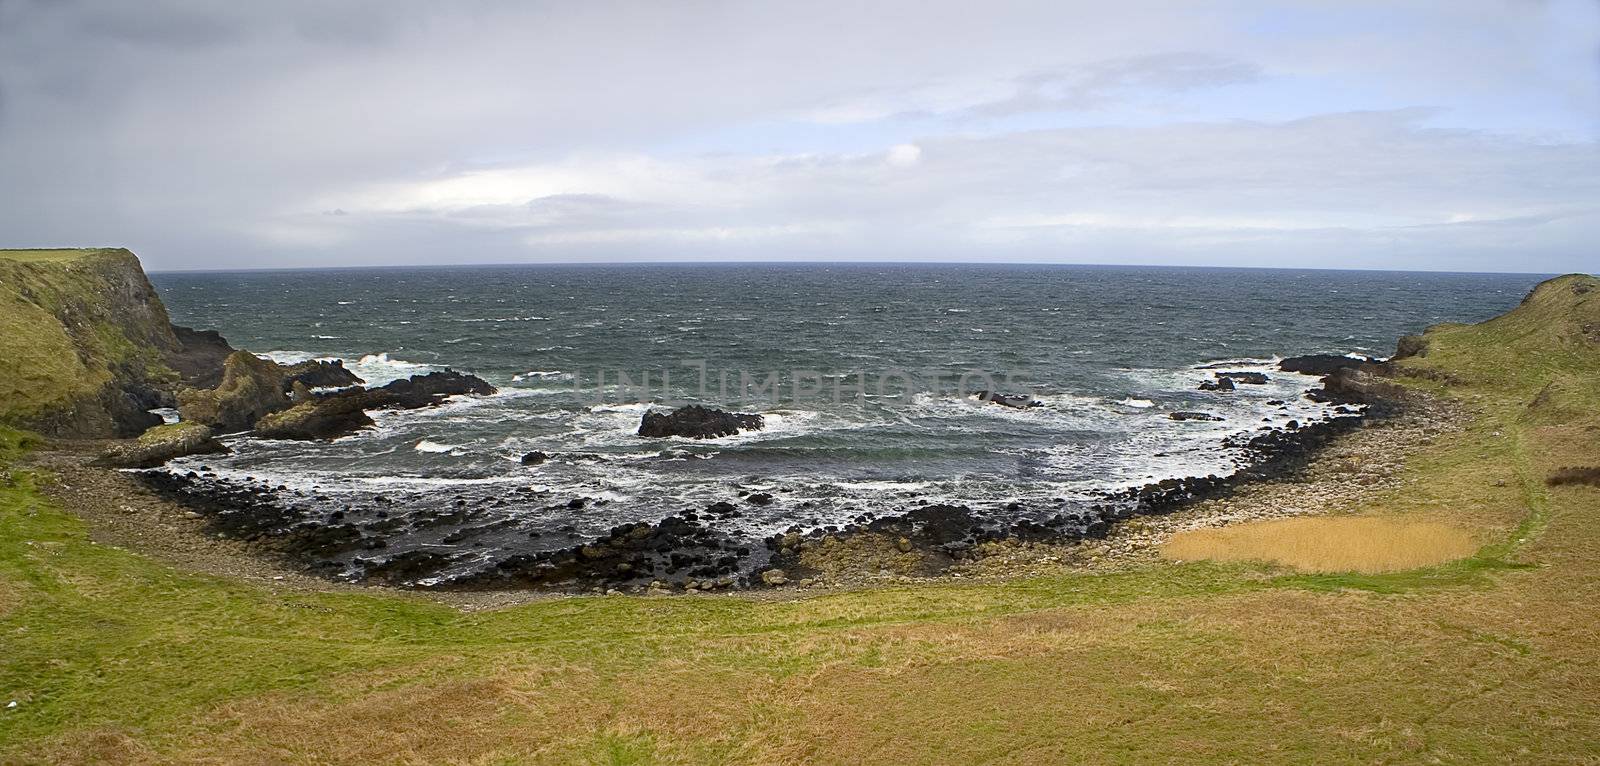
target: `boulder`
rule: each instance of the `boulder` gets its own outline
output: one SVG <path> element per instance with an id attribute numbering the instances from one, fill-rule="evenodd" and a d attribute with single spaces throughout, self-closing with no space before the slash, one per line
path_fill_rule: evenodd
<path id="1" fill-rule="evenodd" d="M 1200 383 L 1199 389 L 1203 391 L 1226 392 L 1234 391 L 1236 387 L 1232 378 L 1219 376 L 1216 380 L 1204 381 Z"/>
<path id="2" fill-rule="evenodd" d="M 764 420 L 759 414 L 733 413 L 697 405 L 688 405 L 668 413 L 648 412 L 643 415 L 638 432 L 638 436 L 656 438 L 676 436 L 699 439 L 714 438 L 738 434 L 742 430 L 761 430 L 764 426 Z"/>
<path id="3" fill-rule="evenodd" d="M 531 451 L 523 455 L 520 460 L 521 464 L 527 466 L 532 466 L 539 465 L 545 462 L 549 459 L 549 455 L 541 451 Z"/>
<path id="4" fill-rule="evenodd" d="M 178 393 L 178 405 L 183 420 L 206 425 L 222 432 L 249 430 L 261 416 L 287 408 L 290 404 L 282 385 L 282 368 L 275 363 L 245 351 L 236 351 L 227 358 L 220 383 L 213 389 L 186 388 Z"/>
<path id="5" fill-rule="evenodd" d="M 1210 413 L 1191 411 L 1174 411 L 1168 415 L 1169 419 L 1176 421 L 1202 421 L 1219 422 L 1225 419 Z"/>
<path id="6" fill-rule="evenodd" d="M 364 398 L 356 393 L 303 400 L 288 409 L 263 416 L 255 423 L 255 434 L 261 438 L 303 440 L 331 439 L 346 435 L 374 424 L 373 420 L 364 412 Z M 297 386 L 303 389 L 305 384 L 297 382 Z"/>
<path id="7" fill-rule="evenodd" d="M 786 573 L 781 569 L 770 569 L 760 573 L 760 578 L 763 583 L 769 586 L 780 586 L 786 584 L 788 580 Z"/>
<path id="8" fill-rule="evenodd" d="M 174 424 L 157 426 L 150 429 L 136 439 L 113 446 L 94 462 L 98 465 L 122 468 L 154 468 L 174 458 L 188 455 L 220 453 L 229 452 L 228 448 L 215 439 L 211 428 L 198 423 L 183 422 Z"/>
<path id="9" fill-rule="evenodd" d="M 323 360 L 313 359 L 286 366 L 284 370 L 285 377 L 284 386 L 286 391 L 296 382 L 302 383 L 310 388 L 340 388 L 364 384 L 364 380 L 345 368 L 342 360 Z"/>

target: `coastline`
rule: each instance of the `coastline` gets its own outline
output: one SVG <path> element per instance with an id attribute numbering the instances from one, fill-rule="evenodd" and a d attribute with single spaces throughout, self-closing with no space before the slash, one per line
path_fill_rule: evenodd
<path id="1" fill-rule="evenodd" d="M 321 576 L 272 546 L 220 533 L 207 515 L 148 486 L 135 475 L 89 464 L 102 442 L 62 442 L 35 454 L 29 462 L 57 477 L 45 491 L 88 524 L 95 542 L 129 549 L 169 562 L 183 570 L 222 576 L 291 591 L 408 593 L 468 611 L 578 595 L 634 593 L 714 593 L 767 599 L 896 583 L 1011 579 L 1049 573 L 1122 571 L 1154 564 L 1159 544 L 1176 532 L 1279 517 L 1336 513 L 1359 505 L 1363 498 L 1390 488 L 1403 461 L 1440 434 L 1461 428 L 1462 408 L 1427 396 L 1409 395 L 1404 403 L 1372 398 L 1372 414 L 1347 416 L 1254 438 L 1267 444 L 1252 464 L 1227 477 L 1192 477 L 1106 495 L 1121 504 L 1105 506 L 1106 529 L 1095 535 L 1068 535 L 1026 523 L 997 533 L 969 523 L 957 531 L 972 544 L 952 558 L 937 539 L 920 538 L 906 517 L 880 519 L 864 527 L 810 534 L 785 545 L 781 535 L 769 543 L 771 560 L 734 583 L 687 588 L 694 580 L 627 585 L 588 582 L 566 587 L 494 583 L 480 586 L 414 587 L 375 579 L 350 583 Z"/>

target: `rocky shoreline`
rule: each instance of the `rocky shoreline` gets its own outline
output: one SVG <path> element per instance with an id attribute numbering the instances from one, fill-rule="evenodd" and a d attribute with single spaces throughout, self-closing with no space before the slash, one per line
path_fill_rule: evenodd
<path id="1" fill-rule="evenodd" d="M 207 537 L 235 541 L 252 555 L 269 557 L 288 569 L 329 580 L 457 593 L 507 591 L 664 593 L 848 585 L 889 577 L 943 577 L 995 570 L 1017 550 L 1051 550 L 1057 560 L 1085 558 L 1077 553 L 1102 547 L 1114 529 L 1141 527 L 1179 511 L 1221 502 L 1263 482 L 1280 482 L 1305 471 L 1316 455 L 1347 436 L 1419 410 L 1413 399 L 1399 400 L 1382 381 L 1383 366 L 1342 357 L 1326 357 L 1324 387 L 1307 395 L 1343 404 L 1340 417 L 1237 437 L 1229 445 L 1250 455 L 1246 466 L 1231 475 L 1173 479 L 1106 495 L 1091 507 L 1025 514 L 1012 503 L 1009 521 L 971 507 L 924 504 L 893 516 L 860 515 L 849 525 L 797 528 L 760 540 L 739 539 L 717 528 L 716 521 L 740 516 L 740 506 L 727 501 L 645 522 L 620 525 L 598 538 L 585 539 L 569 528 L 527 533 L 507 519 L 559 500 L 524 491 L 501 497 L 374 497 L 372 506 L 331 508 L 315 492 L 219 478 L 204 468 L 183 474 L 149 470 L 132 474 L 149 490 L 203 528 Z M 396 530 L 434 543 L 391 552 L 387 536 Z M 386 507 L 413 501 L 438 505 L 426 514 L 390 514 Z M 760 493 L 730 500 L 754 505 L 772 501 L 772 496 Z M 464 567 L 453 549 L 477 557 L 475 566 Z M 507 550 L 507 556 L 488 555 L 486 550 Z M 526 542 L 506 545 L 511 534 Z"/>

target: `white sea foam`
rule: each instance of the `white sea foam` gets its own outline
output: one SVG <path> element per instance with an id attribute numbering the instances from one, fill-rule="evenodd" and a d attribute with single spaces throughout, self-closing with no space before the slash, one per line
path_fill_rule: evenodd
<path id="1" fill-rule="evenodd" d="M 555 370 L 543 371 L 545 370 L 534 370 L 514 375 L 513 374 L 512 382 L 520 382 L 524 380 L 536 379 L 547 380 L 569 380 L 574 377 L 571 373 Z"/>
<path id="2" fill-rule="evenodd" d="M 418 452 L 429 453 L 450 453 L 461 448 L 459 445 L 454 445 L 436 442 L 424 438 L 414 445 L 413 449 Z"/>
<path id="3" fill-rule="evenodd" d="M 1151 400 L 1135 398 L 1130 397 L 1121 400 L 1116 403 L 1123 406 L 1141 409 L 1151 408 L 1155 406 L 1155 402 Z"/>

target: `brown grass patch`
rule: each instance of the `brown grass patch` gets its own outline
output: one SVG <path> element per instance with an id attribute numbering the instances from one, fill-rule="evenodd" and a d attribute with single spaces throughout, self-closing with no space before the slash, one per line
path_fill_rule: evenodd
<path id="1" fill-rule="evenodd" d="M 1594 486 L 1600 486 L 1600 467 L 1594 466 L 1587 467 L 1570 467 L 1562 468 L 1552 473 L 1546 480 L 1547 485 L 1555 486 L 1584 484 Z"/>
<path id="2" fill-rule="evenodd" d="M 1215 529 L 1196 530 L 1180 533 L 1161 547 L 1162 556 L 1175 560 L 1263 561 L 1315 572 L 1390 572 L 1433 565 L 1472 555 L 1479 545 L 1465 529 L 1430 521 L 1407 521 L 1382 517 L 1318 517 L 1275 520 Z"/>

